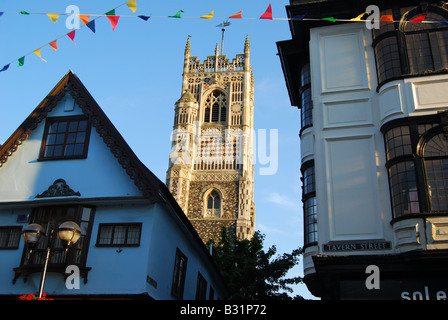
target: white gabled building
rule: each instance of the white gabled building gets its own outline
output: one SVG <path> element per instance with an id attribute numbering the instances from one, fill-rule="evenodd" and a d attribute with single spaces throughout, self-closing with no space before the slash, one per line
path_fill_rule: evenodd
<path id="1" fill-rule="evenodd" d="M 448 6 L 445 1 L 402 0 L 398 1 L 333 0 L 321 1 L 291 0 L 286 8 L 290 22 L 292 40 L 278 42 L 278 48 L 291 103 L 301 109 L 300 160 L 302 176 L 304 223 L 304 265 L 305 281 L 311 293 L 324 299 L 446 299 L 448 295 L 448 282 L 446 272 L 448 265 Z M 384 17 L 377 30 L 368 28 L 365 21 L 349 21 L 365 12 L 370 5 L 378 6 L 377 19 Z M 378 267 L 380 283 L 379 289 L 370 289 L 366 284 L 370 264 Z M 329 17 L 345 20 L 340 22 L 321 20 Z"/>
<path id="2" fill-rule="evenodd" d="M 55 236 L 44 289 L 47 295 L 53 298 L 84 299 L 95 298 L 146 299 L 166 300 L 175 299 L 225 299 L 228 292 L 208 251 L 166 186 L 140 161 L 74 73 L 70 71 L 64 77 L 2 146 L 0 152 L 0 298 L 16 298 L 24 294 L 37 293 L 42 273 L 47 236 L 41 239 L 37 248 L 29 256 L 20 232 L 30 223 L 37 223 L 45 227 L 50 223 L 55 227 L 65 220 L 75 221 L 81 227 L 81 238 L 66 253 Z M 80 271 L 80 289 L 68 289 L 65 281 L 67 265 L 76 265 Z"/>

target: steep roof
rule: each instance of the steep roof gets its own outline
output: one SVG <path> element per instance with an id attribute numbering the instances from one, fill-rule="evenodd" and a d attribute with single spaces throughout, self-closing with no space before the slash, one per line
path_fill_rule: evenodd
<path id="1" fill-rule="evenodd" d="M 14 153 L 37 127 L 47 116 L 64 96 L 68 92 L 79 106 L 90 122 L 119 163 L 142 193 L 144 197 L 153 202 L 163 201 L 166 196 L 162 198 L 159 193 L 164 185 L 138 158 L 112 123 L 76 75 L 70 70 L 58 83 L 0 148 L 0 169 L 9 158 L 14 156 Z"/>

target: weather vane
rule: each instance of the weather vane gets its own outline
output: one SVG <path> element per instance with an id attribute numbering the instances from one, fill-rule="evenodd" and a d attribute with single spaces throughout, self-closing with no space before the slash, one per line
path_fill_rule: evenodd
<path id="1" fill-rule="evenodd" d="M 231 23 L 228 21 L 224 21 L 224 22 L 216 26 L 217 27 L 221 27 L 222 35 L 221 51 L 221 55 L 223 55 L 224 38 L 224 34 L 226 29 L 224 28 L 230 25 Z"/>

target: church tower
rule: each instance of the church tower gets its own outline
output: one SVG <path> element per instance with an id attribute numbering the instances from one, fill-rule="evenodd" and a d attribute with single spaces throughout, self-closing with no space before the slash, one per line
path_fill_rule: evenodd
<path id="1" fill-rule="evenodd" d="M 229 229 L 239 239 L 251 239 L 255 230 L 255 206 L 253 200 L 254 172 L 252 159 L 253 145 L 254 82 L 250 62 L 250 43 L 247 35 L 244 47 L 244 54 L 238 54 L 231 62 L 225 55 L 219 54 L 218 43 L 214 54 L 203 61 L 191 56 L 190 39 L 188 38 L 185 50 L 182 89 L 181 97 L 175 104 L 175 113 L 169 167 L 167 173 L 167 186 L 205 243 L 211 239 L 219 241 L 222 225 Z"/>

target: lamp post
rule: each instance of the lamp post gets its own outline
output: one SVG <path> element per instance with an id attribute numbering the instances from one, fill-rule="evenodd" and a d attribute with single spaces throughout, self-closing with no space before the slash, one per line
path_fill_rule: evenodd
<path id="1" fill-rule="evenodd" d="M 45 233 L 42 226 L 38 224 L 30 224 L 24 228 L 22 233 L 22 237 L 26 244 L 30 253 L 35 249 L 42 235 L 49 235 L 48 243 L 46 250 L 46 255 L 39 290 L 39 298 L 43 297 L 42 296 L 43 290 L 47 269 L 51 251 L 51 244 L 54 231 L 53 225 L 50 222 Z M 64 246 L 66 253 L 70 247 L 77 242 L 81 235 L 81 231 L 79 225 L 72 221 L 62 222 L 57 231 L 57 236 L 62 242 Z"/>

